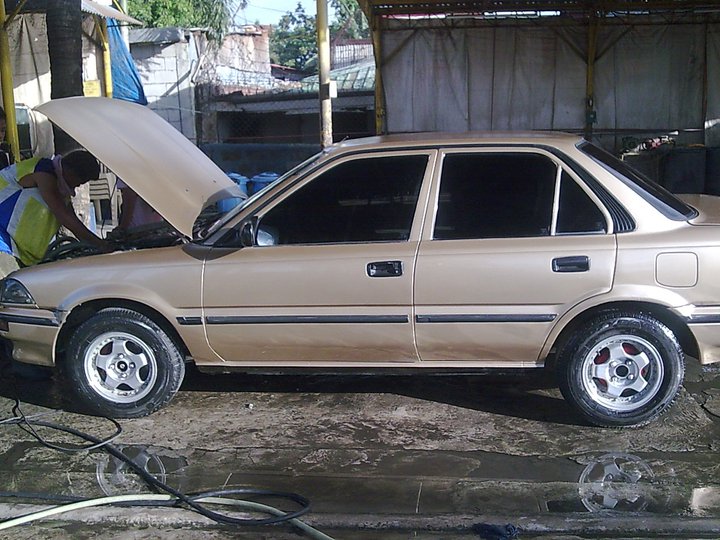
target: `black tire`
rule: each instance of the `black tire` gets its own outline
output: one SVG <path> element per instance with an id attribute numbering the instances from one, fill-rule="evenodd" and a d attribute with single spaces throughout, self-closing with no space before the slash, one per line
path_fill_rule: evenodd
<path id="1" fill-rule="evenodd" d="M 585 419 L 595 425 L 605 427 L 619 427 L 640 426 L 653 421 L 670 407 L 678 392 L 684 378 L 684 355 L 676 337 L 668 327 L 649 314 L 617 311 L 603 313 L 575 330 L 558 352 L 557 366 L 560 389 L 565 399 L 574 406 Z"/>
<path id="2" fill-rule="evenodd" d="M 178 391 L 184 376 L 184 358 L 174 341 L 155 323 L 145 315 L 129 309 L 109 308 L 100 311 L 85 322 L 74 332 L 68 343 L 63 370 L 81 404 L 92 413 L 113 418 L 135 418 L 149 415 L 167 404 Z"/>

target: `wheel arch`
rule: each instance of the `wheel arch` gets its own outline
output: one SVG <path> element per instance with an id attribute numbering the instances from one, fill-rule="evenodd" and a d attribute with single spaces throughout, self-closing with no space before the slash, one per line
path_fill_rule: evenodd
<path id="1" fill-rule="evenodd" d="M 161 312 L 143 303 L 131 300 L 118 298 L 89 300 L 74 307 L 67 316 L 58 334 L 55 344 L 55 351 L 56 363 L 64 362 L 67 343 L 73 331 L 99 311 L 109 308 L 121 308 L 133 310 L 149 318 L 163 330 L 178 347 L 186 358 L 190 356 L 189 349 L 175 328 Z"/>
<path id="2" fill-rule="evenodd" d="M 698 343 L 684 319 L 666 306 L 650 302 L 634 301 L 617 301 L 597 305 L 587 309 L 576 315 L 566 323 L 552 343 L 545 362 L 546 367 L 554 368 L 556 359 L 555 354 L 578 328 L 602 313 L 613 311 L 632 311 L 645 313 L 651 315 L 666 326 L 674 333 L 684 352 L 691 357 L 699 358 L 700 350 Z"/>

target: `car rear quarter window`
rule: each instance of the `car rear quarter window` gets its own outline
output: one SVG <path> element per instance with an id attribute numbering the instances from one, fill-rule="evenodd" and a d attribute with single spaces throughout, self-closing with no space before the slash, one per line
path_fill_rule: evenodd
<path id="1" fill-rule="evenodd" d="M 663 187 L 649 179 L 623 161 L 591 143 L 585 141 L 577 146 L 582 151 L 632 189 L 664 215 L 670 219 L 680 221 L 694 218 L 697 214 L 696 210 L 683 202 Z"/>
<path id="2" fill-rule="evenodd" d="M 437 240 L 549 236 L 551 229 L 554 194 L 558 167 L 551 159 L 538 154 L 515 152 L 502 153 L 448 154 L 443 162 L 437 213 L 433 237 Z"/>
<path id="3" fill-rule="evenodd" d="M 569 176 L 567 172 L 563 171 L 561 179 L 556 230 L 556 234 L 560 235 L 569 234 L 584 234 L 603 233 L 607 232 L 607 227 L 605 217 L 597 206 L 576 182 Z"/>
<path id="4" fill-rule="evenodd" d="M 420 189 L 428 161 L 428 155 L 419 155 L 358 158 L 338 164 L 318 176 L 277 204 L 260 221 L 258 239 L 265 238 L 264 244 L 275 245 L 406 241 L 409 237 Z"/>

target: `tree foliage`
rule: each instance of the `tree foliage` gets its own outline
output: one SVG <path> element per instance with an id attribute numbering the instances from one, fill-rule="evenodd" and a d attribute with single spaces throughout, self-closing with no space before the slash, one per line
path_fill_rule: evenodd
<path id="1" fill-rule="evenodd" d="M 310 60 L 317 56 L 317 46 L 316 17 L 307 15 L 299 1 L 296 10 L 283 15 L 271 34 L 271 59 L 275 63 L 302 70 L 306 68 Z M 369 29 L 364 16 L 358 5 L 357 0 L 330 0 L 330 4 L 335 10 L 335 20 L 330 29 L 331 39 L 338 37 L 353 39 L 369 37 Z"/>
<path id="2" fill-rule="evenodd" d="M 368 23 L 361 9 L 359 8 L 357 0 L 331 0 L 331 4 L 334 8 L 336 21 L 331 25 L 331 35 L 348 39 L 359 39 L 371 37 Z"/>
<path id="3" fill-rule="evenodd" d="M 185 28 L 200 27 L 209 29 L 211 37 L 219 39 L 227 29 L 230 22 L 231 14 L 226 0 L 128 0 L 128 8 L 129 14 L 143 22 L 147 27 L 157 27 L 176 26 Z M 240 5 L 245 5 L 246 0 L 240 0 Z"/>
<path id="4" fill-rule="evenodd" d="M 316 17 L 307 15 L 299 1 L 294 12 L 287 12 L 280 20 L 273 30 L 271 37 L 271 59 L 275 63 L 302 70 L 308 61 L 317 54 L 316 31 Z"/>

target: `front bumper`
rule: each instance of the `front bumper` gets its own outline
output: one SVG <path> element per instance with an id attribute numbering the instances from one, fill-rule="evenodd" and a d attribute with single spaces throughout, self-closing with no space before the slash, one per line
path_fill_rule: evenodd
<path id="1" fill-rule="evenodd" d="M 55 343 L 60 329 L 60 321 L 54 311 L 35 308 L 11 307 L 1 307 L 0 312 L 0 337 L 11 340 L 13 344 L 13 358 L 17 361 L 24 363 L 46 366 L 53 366 L 55 361 L 54 356 Z"/>

